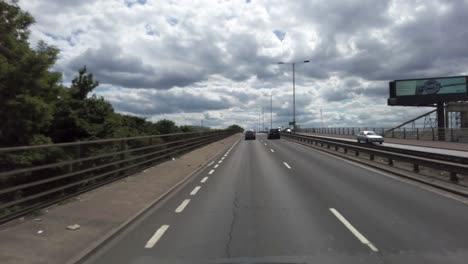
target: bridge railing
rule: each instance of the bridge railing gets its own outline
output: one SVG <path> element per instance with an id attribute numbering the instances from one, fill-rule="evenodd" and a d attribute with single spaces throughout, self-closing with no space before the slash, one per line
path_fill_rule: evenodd
<path id="1" fill-rule="evenodd" d="M 433 128 L 407 128 L 403 127 L 389 130 L 385 128 L 373 127 L 331 127 L 329 128 L 302 128 L 297 130 L 297 132 L 327 135 L 339 135 L 347 137 L 354 138 L 360 131 L 371 130 L 387 138 L 409 139 L 416 140 L 424 140 L 439 141 L 439 134 L 442 133 L 445 135 L 445 141 L 453 142 L 468 143 L 468 128 L 447 128 L 443 129 Z"/>
<path id="2" fill-rule="evenodd" d="M 56 144 L 0 148 L 0 222 L 7 221 L 18 216 L 71 197 L 89 190 L 98 187 L 182 154 L 194 149 L 232 135 L 235 131 L 225 130 L 184 133 L 109 139 Z"/>

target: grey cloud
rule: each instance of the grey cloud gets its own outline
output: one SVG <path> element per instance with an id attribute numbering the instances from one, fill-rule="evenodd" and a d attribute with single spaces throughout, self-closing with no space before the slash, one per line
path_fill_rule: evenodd
<path id="1" fill-rule="evenodd" d="M 145 88 L 168 89 L 174 86 L 185 86 L 205 79 L 205 74 L 198 69 L 194 69 L 189 65 L 179 64 L 176 70 L 167 68 L 156 69 L 152 66 L 144 64 L 140 57 L 129 55 L 123 55 L 121 47 L 109 44 L 105 44 L 97 49 L 89 49 L 74 59 L 68 64 L 71 71 L 75 70 L 84 65 L 87 65 L 90 71 L 94 73 L 96 79 L 104 83 L 131 88 Z"/>
<path id="2" fill-rule="evenodd" d="M 123 91 L 116 96 L 109 97 L 109 99 L 117 111 L 129 112 L 138 115 L 148 116 L 164 114 L 169 114 L 185 112 L 186 113 L 200 112 L 212 110 L 223 110 L 233 106 L 231 100 L 225 96 L 222 96 L 218 99 L 214 99 L 208 98 L 202 94 L 196 94 L 183 91 L 163 91 L 152 93 L 145 90 L 140 90 L 140 100 L 129 100 L 126 93 L 131 91 Z M 98 95 L 102 93 L 97 91 Z"/>

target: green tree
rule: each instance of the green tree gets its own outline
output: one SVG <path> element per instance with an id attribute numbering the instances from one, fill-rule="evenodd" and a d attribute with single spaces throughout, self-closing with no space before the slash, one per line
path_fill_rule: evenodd
<path id="1" fill-rule="evenodd" d="M 49 68 L 55 63 L 59 51 L 54 47 L 47 45 L 43 42 L 39 42 L 36 50 L 31 49 L 28 42 L 29 32 L 28 27 L 34 23 L 33 17 L 19 8 L 16 0 L 8 2 L 0 1 L 0 121 L 0 145 L 5 146 L 30 144 L 37 142 L 36 138 L 42 135 L 49 125 L 53 117 L 54 109 L 54 104 L 58 99 L 57 95 L 61 87 L 59 83 L 61 79 L 61 73 L 49 72 Z"/>
<path id="2" fill-rule="evenodd" d="M 179 128 L 174 124 L 176 123 L 170 120 L 164 119 L 157 122 L 156 122 L 155 126 L 158 131 L 162 134 L 167 134 L 176 133 L 180 132 Z"/>
<path id="3" fill-rule="evenodd" d="M 238 125 L 234 124 L 232 125 L 231 125 L 226 129 L 231 130 L 233 130 L 237 132 L 241 133 L 245 130 L 243 128 Z"/>
<path id="4" fill-rule="evenodd" d="M 73 98 L 79 100 L 84 100 L 92 90 L 93 90 L 99 85 L 99 81 L 94 81 L 93 76 L 91 73 L 87 74 L 87 70 L 86 66 L 84 66 L 80 69 L 79 70 L 79 74 L 72 80 L 72 84 L 70 90 L 70 92 Z"/>

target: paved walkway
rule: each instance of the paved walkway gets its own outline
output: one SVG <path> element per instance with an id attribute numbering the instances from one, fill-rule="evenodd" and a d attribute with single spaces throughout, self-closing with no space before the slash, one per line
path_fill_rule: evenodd
<path id="1" fill-rule="evenodd" d="M 203 166 L 218 153 L 232 145 L 241 136 L 235 135 L 193 151 L 174 160 L 163 163 L 139 173 L 86 193 L 63 204 L 44 209 L 42 214 L 25 218 L 27 219 L 13 221 L 4 225 L 0 226 L 0 264 L 42 264 L 65 263 L 94 242 L 107 234 L 136 214 L 174 186 L 183 180 L 195 170 Z M 74 231 L 65 229 L 70 225 L 77 224 L 81 227 Z"/>

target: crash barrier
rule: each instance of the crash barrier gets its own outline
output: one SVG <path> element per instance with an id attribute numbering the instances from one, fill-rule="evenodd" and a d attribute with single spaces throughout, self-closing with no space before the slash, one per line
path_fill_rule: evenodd
<path id="1" fill-rule="evenodd" d="M 305 128 L 297 129 L 297 132 L 330 135 L 356 136 L 360 131 L 374 131 L 378 134 L 388 138 L 419 140 L 440 141 L 441 135 L 443 135 L 444 141 L 464 143 L 468 143 L 468 128 L 398 128 L 390 129 L 374 127 L 331 127 L 329 128 Z"/>

